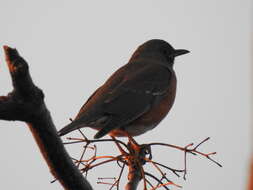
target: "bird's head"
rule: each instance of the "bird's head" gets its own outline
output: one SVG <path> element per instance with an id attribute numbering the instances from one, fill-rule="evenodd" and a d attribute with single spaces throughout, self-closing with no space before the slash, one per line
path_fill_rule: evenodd
<path id="1" fill-rule="evenodd" d="M 157 39 L 152 39 L 139 46 L 132 56 L 130 60 L 130 62 L 140 59 L 153 59 L 159 61 L 168 63 L 169 65 L 173 65 L 174 61 L 174 58 L 181 55 L 189 53 L 189 51 L 184 49 L 175 49 L 167 42 L 163 40 Z"/>

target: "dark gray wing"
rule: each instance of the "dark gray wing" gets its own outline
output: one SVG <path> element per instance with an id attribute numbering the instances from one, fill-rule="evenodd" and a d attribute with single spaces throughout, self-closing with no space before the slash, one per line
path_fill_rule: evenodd
<path id="1" fill-rule="evenodd" d="M 70 123 L 62 128 L 58 133 L 61 136 L 66 134 L 72 131 L 88 125 L 92 122 L 93 122 L 102 117 L 104 117 L 103 115 L 104 113 L 102 109 L 101 109 L 108 94 L 107 92 L 115 88 L 120 84 L 126 74 L 128 70 L 128 64 L 127 64 L 116 71 L 105 83 L 105 84 L 100 87 L 92 94 L 81 108 L 75 119 Z"/>
<path id="2" fill-rule="evenodd" d="M 86 115 L 88 111 L 89 115 L 94 115 L 92 114 L 98 115 L 97 111 L 100 112 L 101 105 L 103 105 L 105 100 L 108 96 L 108 92 L 117 87 L 122 81 L 128 70 L 127 64 L 116 71 L 107 81 L 92 94 L 81 108 L 75 119 L 75 120 L 80 118 Z"/>
<path id="3" fill-rule="evenodd" d="M 106 98 L 102 107 L 104 113 L 110 115 L 110 119 L 107 123 L 95 136 L 95 138 L 99 138 L 105 135 L 113 129 L 118 128 L 127 124 L 139 117 L 150 109 L 151 105 L 168 91 L 169 85 L 170 80 L 172 73 L 169 69 L 163 66 L 152 64 L 147 64 L 134 72 L 130 72 L 122 81 L 118 86 L 110 91 L 108 98 Z"/>

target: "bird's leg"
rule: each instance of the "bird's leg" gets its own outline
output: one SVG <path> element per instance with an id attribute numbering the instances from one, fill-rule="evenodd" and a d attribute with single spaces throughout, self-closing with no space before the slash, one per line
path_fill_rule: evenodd
<path id="1" fill-rule="evenodd" d="M 137 152 L 139 152 L 141 147 L 135 140 L 134 138 L 127 133 L 126 134 L 128 138 L 129 142 L 128 142 L 132 149 L 133 149 Z"/>
<path id="2" fill-rule="evenodd" d="M 113 136 L 110 137 L 114 140 L 115 143 L 122 155 L 126 155 L 127 153 L 126 152 L 117 141 L 115 137 Z"/>

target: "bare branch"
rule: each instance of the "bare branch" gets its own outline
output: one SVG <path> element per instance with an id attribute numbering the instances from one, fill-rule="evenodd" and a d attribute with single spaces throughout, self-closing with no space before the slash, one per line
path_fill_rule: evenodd
<path id="1" fill-rule="evenodd" d="M 4 46 L 4 49 L 6 57 L 6 61 L 11 75 L 13 87 L 13 91 L 6 96 L 2 96 L 0 99 L 0 119 L 5 120 L 12 120 L 23 121 L 27 123 L 51 172 L 55 178 L 59 180 L 63 187 L 68 190 L 91 190 L 92 188 L 86 179 L 85 180 L 80 172 L 73 163 L 65 149 L 60 138 L 58 137 L 56 129 L 49 112 L 44 102 L 44 94 L 39 88 L 35 86 L 30 75 L 28 65 L 24 59 L 19 55 L 18 51 L 7 46 Z"/>
<path id="2" fill-rule="evenodd" d="M 167 185 L 173 185 L 177 187 L 181 187 L 169 179 L 168 180 L 166 173 L 162 170 L 166 169 L 174 173 L 178 177 L 180 177 L 179 173 L 183 173 L 183 178 L 186 179 L 187 169 L 187 157 L 188 153 L 195 155 L 200 155 L 210 160 L 220 166 L 221 166 L 218 162 L 214 161 L 210 156 L 216 154 L 216 152 L 206 153 L 199 151 L 198 148 L 210 138 L 206 138 L 195 146 L 191 143 L 183 147 L 164 143 L 156 143 L 144 144 L 140 145 L 131 137 L 127 146 L 124 142 L 112 137 L 112 139 L 94 140 L 90 140 L 81 133 L 84 138 L 67 138 L 72 141 L 70 144 L 79 143 L 83 142 L 86 143 L 85 148 L 88 144 L 93 143 L 114 142 L 119 150 L 121 154 L 117 156 L 112 156 L 108 155 L 104 156 L 96 156 L 96 150 L 94 154 L 91 158 L 80 160 L 82 159 L 77 160 L 84 163 L 85 167 L 80 170 L 87 172 L 91 169 L 98 166 L 111 162 L 116 161 L 121 169 L 118 179 L 114 183 L 102 182 L 99 184 L 111 184 L 110 190 L 111 189 L 116 186 L 119 190 L 119 185 L 122 173 L 126 164 L 129 168 L 128 175 L 128 182 L 124 189 L 129 190 L 135 190 L 141 180 L 143 180 L 144 186 L 144 190 L 149 186 L 154 190 L 162 187 L 168 189 Z M 175 169 L 167 166 L 158 162 L 153 161 L 152 158 L 151 147 L 159 145 L 157 146 L 163 146 L 177 149 L 184 152 L 184 169 Z M 159 179 L 152 174 L 144 171 L 143 166 L 147 163 L 152 164 L 156 170 L 160 173 L 161 179 Z M 150 180 L 145 177 L 148 176 L 159 184 L 153 185 Z M 94 162 L 101 159 L 108 159 L 106 160 L 95 164 Z M 118 163 L 123 163 L 123 166 L 122 166 Z"/>

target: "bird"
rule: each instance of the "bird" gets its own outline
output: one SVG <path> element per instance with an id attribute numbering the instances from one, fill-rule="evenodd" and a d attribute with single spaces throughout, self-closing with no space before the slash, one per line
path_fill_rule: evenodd
<path id="1" fill-rule="evenodd" d="M 175 49 L 167 42 L 161 39 L 151 39 L 139 46 L 133 54 L 127 64 L 124 65 L 111 75 L 107 81 L 92 94 L 81 108 L 74 120 L 57 132 L 60 137 L 70 132 L 85 127 L 89 127 L 98 131 L 93 138 L 97 139 L 101 138 L 108 134 L 113 137 L 132 137 L 141 135 L 153 129 L 163 120 L 170 110 L 174 102 L 176 94 L 176 89 L 177 81 L 175 72 L 173 68 L 175 57 L 189 53 L 189 51 L 184 49 Z"/>

